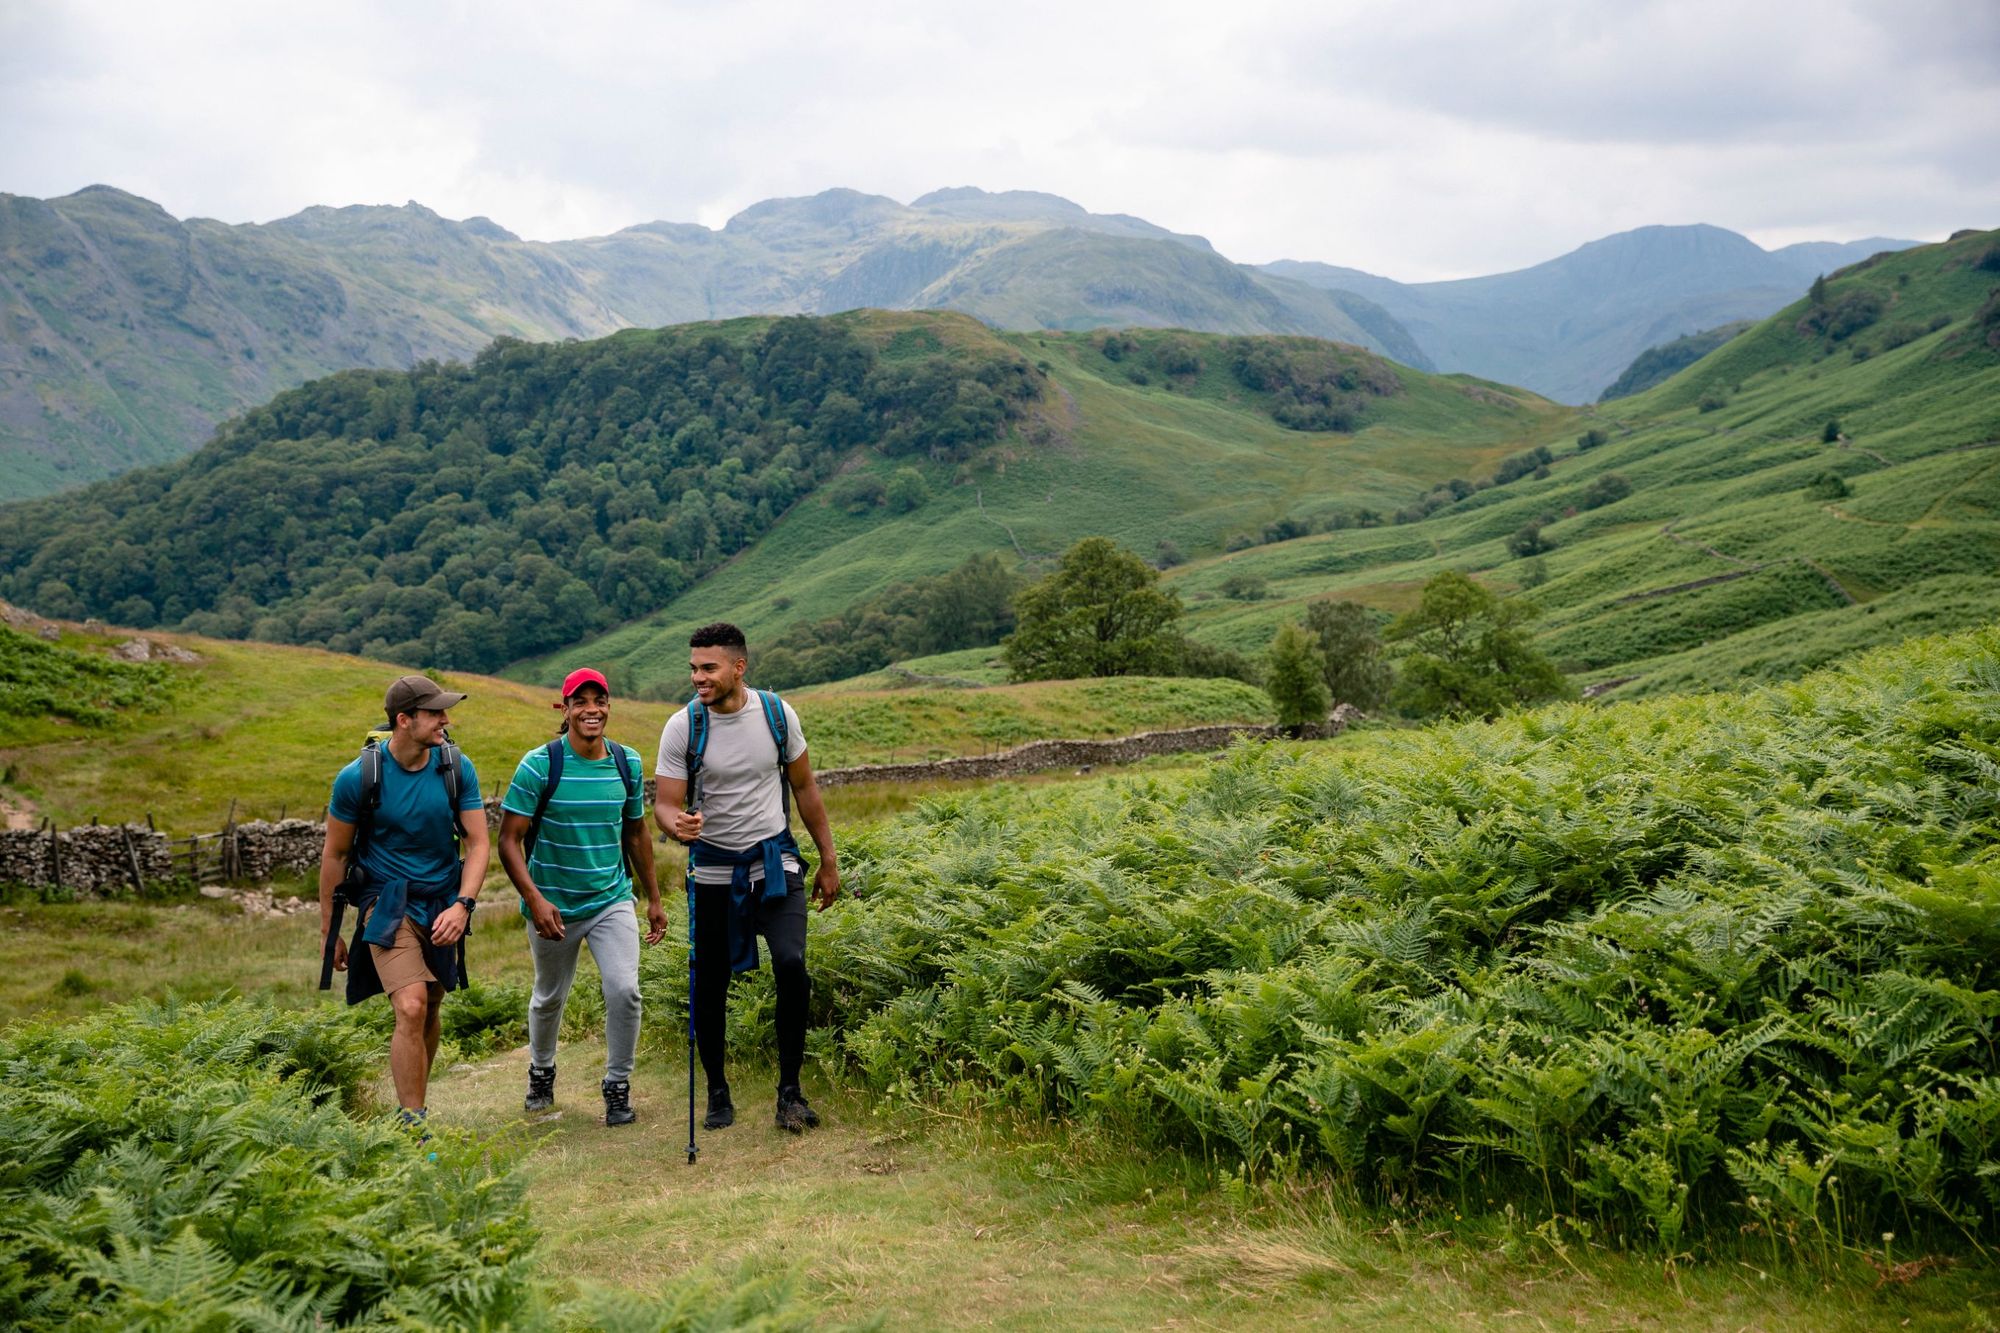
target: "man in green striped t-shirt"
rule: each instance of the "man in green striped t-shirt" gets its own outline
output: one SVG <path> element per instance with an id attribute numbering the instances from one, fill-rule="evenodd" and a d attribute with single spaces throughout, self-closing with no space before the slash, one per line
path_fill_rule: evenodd
<path id="1" fill-rule="evenodd" d="M 628 862 L 648 895 L 648 944 L 656 944 L 665 936 L 666 920 L 657 882 L 637 751 L 606 740 L 611 698 L 605 677 L 594 669 L 572 671 L 562 686 L 563 732 L 556 741 L 528 752 L 519 763 L 505 799 L 499 840 L 501 863 L 520 894 L 536 973 L 529 1013 L 530 1063 L 525 1109 L 532 1112 L 553 1106 L 557 1036 L 581 946 L 587 942 L 599 970 L 606 1009 L 607 1064 L 602 1087 L 607 1125 L 632 1124 L 629 1083 L 640 1024 L 638 976 L 639 940 Z M 549 773 L 554 762 L 560 763 L 552 788 Z"/>

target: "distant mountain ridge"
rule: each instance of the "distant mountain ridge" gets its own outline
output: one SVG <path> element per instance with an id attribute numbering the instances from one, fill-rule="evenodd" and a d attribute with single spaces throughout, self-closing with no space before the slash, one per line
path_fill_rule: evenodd
<path id="1" fill-rule="evenodd" d="M 487 217 L 452 221 L 421 205 L 316 207 L 264 225 L 175 219 L 155 204 L 107 186 L 93 186 L 59 200 L 0 196 L 0 500 L 49 492 L 192 451 L 222 419 L 332 370 L 468 357 L 499 335 L 540 341 L 751 314 L 828 313 L 863 307 L 961 310 L 1002 329 L 1179 326 L 1208 332 L 1297 334 L 1355 343 L 1419 369 L 1462 369 L 1577 401 L 1593 396 L 1646 346 L 1795 299 L 1818 268 L 1854 247 L 1802 246 L 1772 256 L 1721 228 L 1645 230 L 1712 233 L 1702 246 L 1727 272 L 1704 277 L 1700 257 L 1679 261 L 1676 280 L 1653 280 L 1656 250 L 1616 236 L 1532 270 L 1452 284 L 1408 285 L 1327 264 L 1243 266 L 1218 255 L 1207 241 L 1124 214 L 1097 214 L 1052 194 L 959 187 L 934 191 L 907 203 L 846 188 L 752 204 L 719 228 L 651 221 L 604 236 L 557 242 L 527 242 Z"/>
<path id="2" fill-rule="evenodd" d="M 1561 257 L 1515 272 L 1442 282 L 1407 284 L 1347 267 L 1285 260 L 1260 266 L 1265 272 L 1368 298 L 1408 329 L 1440 370 L 1462 371 L 1532 389 L 1560 402 L 1592 402 L 1645 350 L 1688 334 L 1741 320 L 1764 318 L 1799 297 L 1814 278 L 1881 252 L 1907 249 L 1918 242 L 1880 238 L 1849 242 L 1806 242 L 1768 252 L 1734 231 L 1703 225 L 1644 227 L 1593 241 Z"/>

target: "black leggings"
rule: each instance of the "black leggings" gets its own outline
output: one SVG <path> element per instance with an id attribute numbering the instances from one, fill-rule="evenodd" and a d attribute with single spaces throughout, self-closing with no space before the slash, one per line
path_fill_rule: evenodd
<path id="1" fill-rule="evenodd" d="M 776 991 L 775 1019 L 780 1087 L 798 1085 L 803 1060 L 809 989 L 804 956 L 807 928 L 807 902 L 801 875 L 787 873 L 788 893 L 781 901 L 756 900 L 757 930 L 766 940 Z M 727 885 L 695 885 L 694 890 L 695 918 L 695 1034 L 701 1061 L 711 1089 L 726 1083 L 724 1068 L 727 990 L 731 976 L 728 925 L 730 891 Z"/>

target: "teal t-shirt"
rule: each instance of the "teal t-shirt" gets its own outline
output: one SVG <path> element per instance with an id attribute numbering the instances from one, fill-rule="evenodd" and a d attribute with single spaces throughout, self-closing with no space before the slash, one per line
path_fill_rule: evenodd
<path id="1" fill-rule="evenodd" d="M 439 752 L 433 749 L 424 768 L 413 772 L 404 769 L 384 747 L 381 799 L 359 862 L 372 879 L 403 878 L 429 884 L 455 873 L 459 859 L 452 811 L 443 778 L 438 769 Z M 329 807 L 331 817 L 350 824 L 359 822 L 361 797 L 360 759 L 356 759 L 340 770 L 333 783 Z M 461 755 L 459 809 L 484 813 L 478 780 L 471 761 Z"/>
<path id="2" fill-rule="evenodd" d="M 632 883 L 624 865 L 621 837 L 624 821 L 645 818 L 644 794 L 639 789 L 643 772 L 636 750 L 623 746 L 634 780 L 629 794 L 610 755 L 596 761 L 579 758 L 565 736 L 565 756 L 559 783 L 550 799 L 529 862 L 529 876 L 566 922 L 588 919 L 631 895 Z M 548 777 L 547 748 L 538 746 L 522 757 L 503 802 L 504 811 L 532 818 Z"/>

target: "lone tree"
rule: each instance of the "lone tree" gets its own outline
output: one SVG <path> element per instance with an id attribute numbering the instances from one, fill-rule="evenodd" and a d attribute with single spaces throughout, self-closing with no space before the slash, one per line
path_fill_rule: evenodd
<path id="1" fill-rule="evenodd" d="M 1296 736 L 1306 726 L 1324 721 L 1332 704 L 1332 697 L 1325 680 L 1326 660 L 1314 637 L 1294 622 L 1287 622 L 1279 630 L 1268 652 L 1265 687 L 1277 711 L 1278 721 Z"/>
<path id="2" fill-rule="evenodd" d="M 1322 598 L 1309 603 L 1303 627 L 1316 638 L 1325 663 L 1324 677 L 1333 702 L 1349 704 L 1365 711 L 1378 710 L 1388 699 L 1392 678 L 1373 614 L 1363 604 Z"/>
<path id="3" fill-rule="evenodd" d="M 1574 689 L 1558 668 L 1534 648 L 1524 624 L 1539 612 L 1532 602 L 1498 598 L 1459 572 L 1444 572 L 1427 581 L 1417 608 L 1394 621 L 1384 637 L 1410 646 L 1392 699 L 1401 710 L 1420 715 L 1494 717 L 1507 707 L 1574 696 Z"/>
<path id="4" fill-rule="evenodd" d="M 1003 656 L 1015 681 L 1148 674 L 1172 675 L 1181 657 L 1181 640 L 1176 626 L 1183 609 L 1177 594 L 1157 588 L 1158 572 L 1137 556 L 1101 536 L 1080 540 L 1064 555 L 1057 570 L 1021 592 L 1015 600 L 1017 628 L 1003 643 Z"/>

